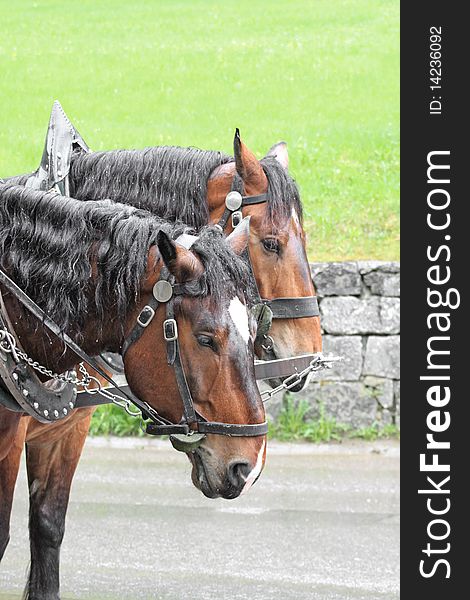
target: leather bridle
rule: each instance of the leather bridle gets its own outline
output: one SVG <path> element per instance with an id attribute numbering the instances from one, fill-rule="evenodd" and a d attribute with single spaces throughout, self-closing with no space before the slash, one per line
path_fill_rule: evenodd
<path id="1" fill-rule="evenodd" d="M 265 320 L 270 322 L 274 319 L 293 319 L 309 317 L 317 317 L 320 315 L 317 296 L 295 297 L 280 297 L 269 300 L 261 297 L 251 261 L 248 253 L 249 262 L 252 272 L 255 285 L 255 292 L 257 296 L 255 303 L 264 305 L 267 309 L 263 315 Z M 224 213 L 216 225 L 224 231 L 231 216 L 234 229 L 240 222 L 242 218 L 242 208 L 244 207 L 268 202 L 268 193 L 250 196 L 244 195 L 235 190 L 231 190 L 226 196 Z M 274 346 L 274 341 L 268 334 L 270 323 L 269 327 L 263 326 L 257 336 L 257 339 L 261 344 L 264 350 L 268 351 L 272 351 Z"/>
<path id="2" fill-rule="evenodd" d="M 122 359 L 129 349 L 142 335 L 155 316 L 160 304 L 164 304 L 166 308 L 166 318 L 163 323 L 163 335 L 166 342 L 167 358 L 167 363 L 174 368 L 177 383 L 183 406 L 183 419 L 176 424 L 169 421 L 159 415 L 159 421 L 153 418 L 151 423 L 147 426 L 147 433 L 154 435 L 170 435 L 179 434 L 190 435 L 194 433 L 207 434 L 215 434 L 240 437 L 251 437 L 265 435 L 269 429 L 266 421 L 256 424 L 237 424 L 209 421 L 195 409 L 194 402 L 188 385 L 180 355 L 177 321 L 175 317 L 174 304 L 175 297 L 184 294 L 184 286 L 175 282 L 164 268 L 159 280 L 154 286 L 152 297 L 139 313 L 134 326 L 124 342 L 121 352 Z"/>

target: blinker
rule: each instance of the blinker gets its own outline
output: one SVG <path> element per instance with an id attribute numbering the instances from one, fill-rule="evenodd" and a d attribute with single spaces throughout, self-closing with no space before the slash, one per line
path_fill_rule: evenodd
<path id="1" fill-rule="evenodd" d="M 202 433 L 192 433 L 188 434 L 174 434 L 170 435 L 170 441 L 175 450 L 186 453 L 191 452 L 198 448 L 204 439 L 205 439 L 206 435 Z"/>
<path id="2" fill-rule="evenodd" d="M 241 211 L 237 210 L 232 215 L 232 227 L 235 228 L 239 225 L 243 217 Z"/>
<path id="3" fill-rule="evenodd" d="M 270 307 L 262 303 L 260 303 L 253 306 L 251 310 L 252 314 L 257 322 L 257 338 L 262 337 L 267 335 L 272 325 L 273 313 Z"/>

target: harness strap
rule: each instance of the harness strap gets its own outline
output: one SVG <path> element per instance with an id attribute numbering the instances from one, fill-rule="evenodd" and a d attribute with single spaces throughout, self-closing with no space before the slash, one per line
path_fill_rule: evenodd
<path id="1" fill-rule="evenodd" d="M 66 333 L 62 332 L 61 328 L 20 288 L 17 285 L 1 268 L 0 271 L 0 282 L 36 317 L 53 333 L 67 345 L 70 349 L 116 389 L 120 388 L 114 381 L 99 365 L 95 360 L 84 352 Z M 140 402 L 123 392 L 123 394 L 127 399 L 141 408 Z"/>
<path id="2" fill-rule="evenodd" d="M 174 318 L 174 303 L 173 298 L 167 303 L 166 312 L 166 324 L 171 323 L 174 328 L 173 332 L 166 331 L 164 323 L 164 335 L 167 342 L 167 354 L 169 364 L 173 364 L 175 373 L 176 381 L 183 404 L 184 415 L 187 426 L 198 422 L 191 393 L 187 381 L 181 359 L 178 342 L 176 322 Z"/>
<path id="3" fill-rule="evenodd" d="M 5 407 L 11 411 L 21 413 L 25 413 L 25 409 L 21 406 L 18 403 L 7 389 L 4 389 L 3 379 L 0 379 L 0 405 Z"/>
<path id="4" fill-rule="evenodd" d="M 242 196 L 242 206 L 246 206 L 259 204 L 262 203 L 266 203 L 268 199 L 268 193 L 264 193 L 262 194 L 250 196 Z"/>
<path id="5" fill-rule="evenodd" d="M 130 346 L 140 339 L 144 332 L 146 327 L 150 324 L 160 303 L 153 295 L 150 300 L 143 308 L 139 314 L 135 326 L 125 340 L 121 350 L 121 356 L 123 359 Z"/>
<path id="6" fill-rule="evenodd" d="M 268 431 L 268 425 L 266 421 L 258 424 L 231 424 L 216 422 L 198 421 L 198 432 L 210 434 L 212 433 L 226 435 L 232 437 L 260 436 L 265 435 Z"/>

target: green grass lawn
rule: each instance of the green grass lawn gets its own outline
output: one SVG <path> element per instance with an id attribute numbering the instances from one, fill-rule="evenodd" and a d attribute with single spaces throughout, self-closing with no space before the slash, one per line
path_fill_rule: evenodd
<path id="1" fill-rule="evenodd" d="M 260 156 L 279 139 L 289 142 L 291 170 L 302 191 L 311 260 L 358 259 L 398 259 L 399 151 L 399 0 L 244 0 L 217 2 L 198 0 L 175 1 L 147 0 L 35 0 L 0 0 L 0 177 L 33 170 L 40 160 L 51 103 L 57 97 L 93 150 L 166 144 L 189 145 L 230 152 L 235 126 L 240 128 L 243 139 Z"/>

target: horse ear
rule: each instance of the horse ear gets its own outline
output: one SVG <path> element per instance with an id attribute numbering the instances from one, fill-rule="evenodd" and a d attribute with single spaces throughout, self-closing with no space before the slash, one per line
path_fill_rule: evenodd
<path id="1" fill-rule="evenodd" d="M 230 234 L 226 239 L 226 242 L 235 253 L 235 254 L 239 255 L 245 250 L 247 246 L 249 241 L 250 229 L 250 222 L 251 216 L 244 217 L 239 224 Z"/>
<path id="2" fill-rule="evenodd" d="M 253 153 L 249 150 L 241 140 L 238 127 L 235 132 L 234 141 L 234 151 L 236 170 L 242 179 L 246 188 L 252 187 L 254 191 L 258 191 L 259 192 L 267 188 L 268 182 L 263 169 L 260 163 Z M 246 190 L 250 193 L 250 188 Z"/>
<path id="3" fill-rule="evenodd" d="M 182 246 L 175 243 L 164 231 L 159 231 L 157 237 L 157 245 L 164 263 L 171 274 L 175 277 L 177 281 L 181 283 L 192 279 L 196 279 L 201 276 L 204 270 L 202 264 L 193 253 Z"/>
<path id="4" fill-rule="evenodd" d="M 165 265 L 169 268 L 169 266 L 176 258 L 176 245 L 167 234 L 160 230 L 157 235 L 157 245 Z"/>
<path id="5" fill-rule="evenodd" d="M 287 146 L 286 142 L 281 141 L 271 147 L 266 156 L 273 156 L 287 171 L 289 160 Z"/>

